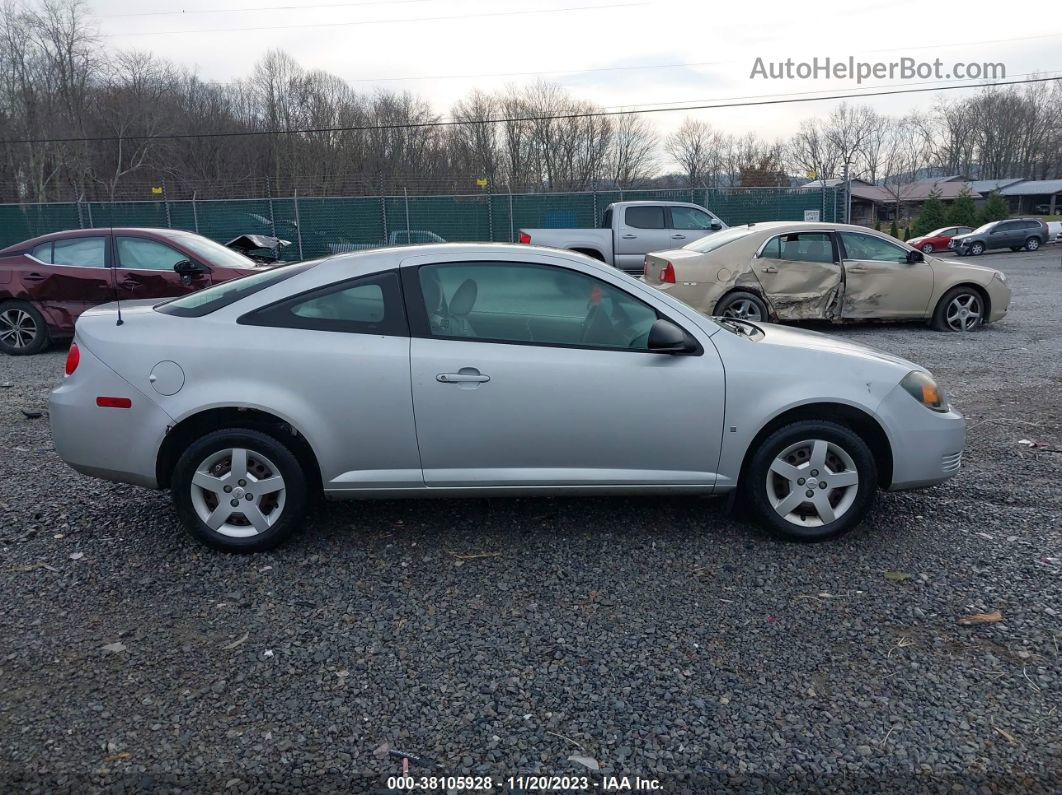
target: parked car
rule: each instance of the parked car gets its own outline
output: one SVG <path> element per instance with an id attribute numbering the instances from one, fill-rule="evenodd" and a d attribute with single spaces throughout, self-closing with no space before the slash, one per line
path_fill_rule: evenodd
<path id="1" fill-rule="evenodd" d="M 645 253 L 669 247 L 680 246 L 726 228 L 726 224 L 708 210 L 696 204 L 677 202 L 632 201 L 611 204 L 605 209 L 599 229 L 561 228 L 519 229 L 518 243 L 546 246 L 576 251 L 631 273 L 641 273 Z"/>
<path id="2" fill-rule="evenodd" d="M 239 253 L 194 233 L 168 229 L 128 228 L 101 228 L 73 230 L 48 234 L 0 250 L 0 352 L 16 355 L 35 354 L 45 349 L 52 340 L 72 336 L 77 317 L 91 306 L 112 301 L 172 297 L 253 273 L 257 263 Z"/>
<path id="3" fill-rule="evenodd" d="M 1062 242 L 1062 221 L 1047 221 L 1048 233 L 1048 242 L 1055 243 Z"/>
<path id="4" fill-rule="evenodd" d="M 1004 318 L 1009 308 L 1010 292 L 1000 271 L 928 256 L 896 239 L 861 226 L 796 222 L 772 222 L 731 228 L 677 250 L 654 253 L 645 257 L 644 280 L 708 314 L 759 321 L 769 319 L 783 321 L 819 319 L 841 322 L 852 320 L 928 320 L 939 331 L 962 331 Z"/>
<path id="5" fill-rule="evenodd" d="M 973 228 L 966 226 L 951 226 L 935 230 L 925 235 L 909 239 L 906 244 L 922 251 L 926 254 L 948 250 L 948 244 L 952 237 L 972 232 Z"/>
<path id="6" fill-rule="evenodd" d="M 1035 209 L 1035 213 L 1047 215 L 1062 212 L 1062 201 L 1058 201 L 1053 209 L 1049 203 L 1036 204 Z"/>
<path id="7" fill-rule="evenodd" d="M 987 250 L 1009 248 L 1013 251 L 1018 251 L 1023 248 L 1033 252 L 1050 239 L 1047 224 L 1041 220 L 1025 218 L 994 221 L 983 225 L 970 233 L 953 237 L 949 243 L 949 247 L 961 256 L 968 255 L 979 255 Z"/>
<path id="8" fill-rule="evenodd" d="M 376 248 L 395 246 L 418 245 L 432 243 L 443 243 L 447 241 L 437 234 L 428 230 L 398 230 L 390 232 L 385 240 L 375 243 L 362 243 L 334 242 L 327 245 L 329 254 L 339 254 Z"/>
<path id="9" fill-rule="evenodd" d="M 454 244 L 369 251 L 287 266 L 165 302 L 139 301 L 123 305 L 124 325 L 115 325 L 115 306 L 92 308 L 79 319 L 63 381 L 50 396 L 50 420 L 56 450 L 75 470 L 106 479 L 170 490 L 180 519 L 194 538 L 219 549 L 242 553 L 272 548 L 297 530 L 313 492 L 332 498 L 638 493 L 719 495 L 738 489 L 761 524 L 788 539 L 819 540 L 850 530 L 869 512 L 877 489 L 911 489 L 940 482 L 958 471 L 964 444 L 964 421 L 926 370 L 901 358 L 825 335 L 773 325 L 708 318 L 678 300 L 596 260 L 570 252 L 506 244 Z"/>

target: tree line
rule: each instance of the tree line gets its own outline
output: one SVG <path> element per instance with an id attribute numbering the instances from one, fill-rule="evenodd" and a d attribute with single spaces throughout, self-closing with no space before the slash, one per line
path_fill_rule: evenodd
<path id="1" fill-rule="evenodd" d="M 0 164 L 0 202 L 147 198 L 148 186 L 162 188 L 170 198 L 314 195 L 369 195 L 394 192 L 463 193 L 474 191 L 569 191 L 601 188 L 763 186 L 789 185 L 810 175 L 825 179 L 849 174 L 901 190 L 903 183 L 929 172 L 988 177 L 1062 177 L 1062 89 L 1057 83 L 988 89 L 972 96 L 941 100 L 929 110 L 902 117 L 883 115 L 864 105 L 841 104 L 825 117 L 808 117 L 789 140 L 731 134 L 691 116 L 669 135 L 661 135 L 648 115 L 587 116 L 604 109 L 546 81 L 495 92 L 473 90 L 447 111 L 452 126 L 427 126 L 445 119 L 425 98 L 409 91 L 356 91 L 336 74 L 304 68 L 282 51 L 270 51 L 259 60 L 249 76 L 226 83 L 205 81 L 189 70 L 145 52 L 106 49 L 83 0 L 5 0 L 0 9 L 0 140 L 94 138 L 106 140 L 6 144 Z M 205 132 L 254 133 L 227 137 L 156 138 Z M 280 129 L 364 129 L 276 135 Z"/>

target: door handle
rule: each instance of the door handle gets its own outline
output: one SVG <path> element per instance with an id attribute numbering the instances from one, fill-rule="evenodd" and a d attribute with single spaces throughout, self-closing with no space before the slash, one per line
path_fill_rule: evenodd
<path id="1" fill-rule="evenodd" d="M 761 268 L 761 271 L 765 273 L 776 273 L 778 272 L 776 268 L 769 266 Z"/>
<path id="2" fill-rule="evenodd" d="M 672 235 L 672 239 L 686 239 L 686 235 L 677 234 L 676 235 Z"/>
<path id="3" fill-rule="evenodd" d="M 443 383 L 481 383 L 490 381 L 490 376 L 483 374 L 476 371 L 470 372 L 446 373 L 441 373 L 436 376 L 436 381 Z M 465 368 L 469 370 L 474 368 Z"/>
<path id="4" fill-rule="evenodd" d="M 629 234 L 627 234 L 622 236 L 623 239 L 637 239 L 637 235 Z"/>
<path id="5" fill-rule="evenodd" d="M 864 273 L 868 271 L 865 267 L 856 267 L 846 268 L 847 272 L 852 273 Z"/>
<path id="6" fill-rule="evenodd" d="M 46 277 L 38 273 L 30 272 L 32 273 L 25 274 L 23 278 L 25 281 L 38 282 L 43 281 Z"/>

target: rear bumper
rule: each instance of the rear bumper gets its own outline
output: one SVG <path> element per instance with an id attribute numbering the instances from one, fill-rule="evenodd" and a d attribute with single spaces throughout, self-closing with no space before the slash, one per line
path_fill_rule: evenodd
<path id="1" fill-rule="evenodd" d="M 879 405 L 878 414 L 883 419 L 891 442 L 893 458 L 892 480 L 887 490 L 892 491 L 927 487 L 951 478 L 959 472 L 966 435 L 966 424 L 964 416 L 954 409 L 942 413 L 929 410 L 916 401 L 901 387 L 897 385 Z"/>
<path id="2" fill-rule="evenodd" d="M 167 429 L 174 421 L 148 396 L 136 389 L 87 350 L 84 345 L 80 345 L 80 363 L 74 374 L 66 378 L 49 395 L 49 412 L 53 443 L 58 454 L 66 463 L 79 472 L 104 479 L 157 488 L 156 468 L 157 454 Z M 130 398 L 131 408 L 108 408 L 97 406 L 96 399 L 101 396 Z"/>

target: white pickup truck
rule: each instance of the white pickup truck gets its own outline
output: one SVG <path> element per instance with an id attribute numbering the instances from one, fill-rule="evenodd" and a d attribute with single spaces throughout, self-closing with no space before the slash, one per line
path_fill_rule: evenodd
<path id="1" fill-rule="evenodd" d="M 726 224 L 711 212 L 696 204 L 679 202 L 643 201 L 611 203 L 605 210 L 598 229 L 562 228 L 520 229 L 517 242 L 572 250 L 586 254 L 630 273 L 642 273 L 645 254 L 652 252 L 680 248 L 700 238 L 726 228 Z"/>

